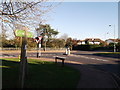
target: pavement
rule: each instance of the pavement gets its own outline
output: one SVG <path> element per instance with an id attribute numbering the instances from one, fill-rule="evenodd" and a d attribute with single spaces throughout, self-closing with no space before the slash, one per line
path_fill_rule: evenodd
<path id="1" fill-rule="evenodd" d="M 112 77 L 112 76 L 107 73 L 106 73 L 102 71 L 87 67 L 87 66 L 82 65 L 78 64 L 79 65 L 75 64 L 68 64 L 71 66 L 79 70 L 80 72 L 80 77 L 79 82 L 76 88 L 118 88 L 118 86 L 117 86 L 115 81 Z"/>
<path id="2" fill-rule="evenodd" d="M 118 86 L 116 82 L 112 76 L 110 74 L 103 71 L 92 68 L 91 68 L 80 63 L 71 61 L 66 61 L 65 59 L 65 65 L 71 66 L 72 67 L 76 69 L 80 72 L 80 77 L 78 81 L 79 81 L 77 87 L 76 87 L 77 89 L 82 88 L 118 88 Z M 55 61 L 54 59 L 46 58 L 40 58 L 40 59 L 44 61 L 50 61 L 54 62 Z M 35 59 L 39 59 L 39 58 L 35 58 Z M 62 62 L 60 61 L 58 60 L 58 62 Z"/>

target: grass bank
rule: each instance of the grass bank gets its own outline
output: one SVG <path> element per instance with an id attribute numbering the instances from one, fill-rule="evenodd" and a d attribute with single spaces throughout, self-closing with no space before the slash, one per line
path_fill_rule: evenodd
<path id="1" fill-rule="evenodd" d="M 77 84 L 80 77 L 80 72 L 75 69 L 71 67 L 67 66 L 62 67 L 58 64 L 54 64 L 54 62 L 50 62 L 37 60 L 33 59 L 28 59 L 28 75 L 25 81 L 25 88 L 75 88 Z M 11 58 L 9 59 L 1 59 L 2 61 L 2 87 L 5 88 L 18 88 L 19 69 L 19 59 Z"/>

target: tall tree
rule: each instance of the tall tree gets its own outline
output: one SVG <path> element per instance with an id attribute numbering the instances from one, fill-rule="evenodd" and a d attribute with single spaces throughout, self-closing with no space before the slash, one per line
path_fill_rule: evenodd
<path id="1" fill-rule="evenodd" d="M 50 25 L 49 24 L 41 25 L 40 23 L 39 28 L 35 29 L 40 32 L 38 33 L 44 37 L 45 36 L 47 36 L 49 38 L 53 38 L 51 37 L 56 36 L 59 32 L 56 30 L 52 29 Z"/>
<path id="2" fill-rule="evenodd" d="M 65 40 L 63 39 L 53 39 L 51 40 L 49 41 L 51 42 L 47 42 L 47 46 L 49 47 L 56 48 L 64 48 L 65 44 Z"/>
<path id="3" fill-rule="evenodd" d="M 40 23 L 39 28 L 36 29 L 39 34 L 39 35 L 43 37 L 42 42 L 42 43 L 46 40 L 48 43 L 52 37 L 56 36 L 59 32 L 56 30 L 52 29 L 50 25 L 49 24 L 41 25 Z"/>
<path id="4" fill-rule="evenodd" d="M 66 47 L 71 49 L 72 51 L 72 44 L 73 46 L 72 39 L 73 38 L 68 38 L 66 41 L 66 46 L 65 44 Z"/>

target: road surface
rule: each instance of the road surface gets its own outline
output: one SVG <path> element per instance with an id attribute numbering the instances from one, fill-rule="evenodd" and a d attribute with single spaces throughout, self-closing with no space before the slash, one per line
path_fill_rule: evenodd
<path id="1" fill-rule="evenodd" d="M 66 57 L 66 61 L 74 62 L 79 63 L 86 66 L 101 70 L 106 72 L 115 74 L 119 79 L 120 75 L 120 60 L 117 58 L 105 57 L 93 55 L 93 54 L 97 52 L 91 51 L 71 51 L 71 54 L 67 56 L 62 54 L 66 53 L 63 51 L 57 51 L 51 52 L 53 51 L 49 52 L 51 51 L 48 52 L 48 51 L 43 52 L 42 50 L 41 57 L 43 58 L 54 59 L 56 55 L 57 56 Z M 18 57 L 20 54 L 20 52 L 2 52 L 2 56 L 3 58 L 6 57 Z M 27 57 L 35 57 L 37 56 L 36 52 L 30 51 L 32 52 L 27 52 Z"/>

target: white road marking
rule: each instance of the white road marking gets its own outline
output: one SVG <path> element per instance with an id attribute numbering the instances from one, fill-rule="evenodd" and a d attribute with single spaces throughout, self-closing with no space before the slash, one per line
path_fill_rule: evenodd
<path id="1" fill-rule="evenodd" d="M 89 58 L 92 59 L 97 59 L 95 58 Z"/>
<path id="2" fill-rule="evenodd" d="M 107 60 L 97 58 L 93 58 L 80 55 L 73 55 L 73 54 L 70 56 L 74 56 L 83 58 L 87 58 L 88 60 L 88 58 L 93 60 L 104 61 L 109 61 Z"/>
<path id="3" fill-rule="evenodd" d="M 101 60 L 104 61 L 109 61 L 107 60 Z"/>
<path id="4" fill-rule="evenodd" d="M 102 60 L 100 59 L 95 59 L 98 60 Z"/>
<path id="5" fill-rule="evenodd" d="M 86 58 L 90 58 L 88 57 L 83 57 Z"/>

